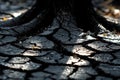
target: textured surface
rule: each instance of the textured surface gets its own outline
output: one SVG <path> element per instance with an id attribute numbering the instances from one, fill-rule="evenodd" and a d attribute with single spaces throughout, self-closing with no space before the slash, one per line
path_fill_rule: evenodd
<path id="1" fill-rule="evenodd" d="M 59 22 L 59 16 L 58 16 L 54 19 L 52 24 L 41 33 L 39 33 L 29 36 L 15 36 L 15 35 L 17 31 L 13 32 L 15 31 L 11 29 L 1 29 L 0 32 L 0 79 L 3 80 L 55 80 L 61 79 L 82 80 L 119 80 L 120 78 L 120 45 L 111 42 L 113 41 L 109 42 L 102 40 L 101 40 L 86 33 L 83 33 L 82 30 L 77 27 L 72 16 L 68 13 L 63 12 L 66 14 L 61 13 L 61 16 L 63 20 L 61 25 L 57 22 Z M 13 35 L 7 35 L 5 34 L 10 34 L 9 33 Z M 21 31 L 23 30 L 18 29 Z"/>

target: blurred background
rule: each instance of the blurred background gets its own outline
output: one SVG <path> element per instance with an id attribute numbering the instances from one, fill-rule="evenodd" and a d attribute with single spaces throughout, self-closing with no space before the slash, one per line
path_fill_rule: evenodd
<path id="1" fill-rule="evenodd" d="M 14 9 L 14 10 L 27 8 L 28 7 L 32 5 L 33 4 L 33 0 L 0 0 L 0 12 L 1 10 L 4 11 L 10 10 Z"/>
<path id="2" fill-rule="evenodd" d="M 95 10 L 99 13 L 104 16 L 108 16 L 114 18 L 120 18 L 120 0 L 93 0 L 93 3 L 95 7 Z"/>
<path id="3" fill-rule="evenodd" d="M 0 18 L 1 22 L 3 20 L 13 19 L 11 18 L 16 17 L 27 11 L 29 9 L 30 9 L 33 4 L 34 4 L 35 0 L 34 1 L 32 0 L 0 0 Z"/>

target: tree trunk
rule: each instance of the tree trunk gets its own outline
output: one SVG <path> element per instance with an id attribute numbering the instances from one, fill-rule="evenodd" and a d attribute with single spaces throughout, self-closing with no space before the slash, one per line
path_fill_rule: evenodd
<path id="1" fill-rule="evenodd" d="M 12 29 L 16 30 L 16 31 L 20 29 L 18 28 L 23 28 L 25 30 L 23 31 L 19 31 L 20 35 L 21 33 L 23 34 L 27 29 L 26 33 L 31 30 L 36 30 L 36 28 L 37 26 L 37 29 L 42 29 L 49 26 L 52 22 L 53 18 L 55 18 L 55 15 L 56 17 L 58 11 L 64 9 L 69 8 L 69 12 L 71 12 L 73 17 L 75 18 L 76 22 L 78 27 L 83 29 L 83 31 L 99 32 L 100 30 L 100 26 L 99 28 L 98 24 L 101 24 L 109 30 L 113 30 L 114 28 L 119 31 L 120 31 L 120 27 L 114 23 L 109 22 L 103 17 L 97 14 L 97 13 L 94 9 L 92 2 L 92 0 L 85 0 L 81 1 L 75 0 L 36 0 L 36 2 L 30 10 L 29 10 L 24 14 L 14 19 L 3 22 L 0 22 L 0 26 L 2 27 L 6 26 L 10 26 L 14 27 Z M 120 1 L 120 0 L 114 0 L 116 3 L 116 1 Z M 15 27 L 19 25 L 21 27 Z M 33 25 L 30 27 L 31 24 L 35 24 Z M 32 29 L 29 28 L 33 27 L 32 28 Z M 35 29 L 33 29 L 34 27 Z"/>
<path id="2" fill-rule="evenodd" d="M 94 13 L 93 6 L 91 0 L 84 0 L 81 2 L 80 2 L 76 0 L 74 0 L 73 9 L 73 13 L 76 18 L 76 19 L 78 26 L 83 28 L 85 30 L 83 31 L 88 31 L 89 30 L 94 31 L 96 26 L 97 26 L 97 22 L 95 20 L 94 16 L 92 14 Z"/>

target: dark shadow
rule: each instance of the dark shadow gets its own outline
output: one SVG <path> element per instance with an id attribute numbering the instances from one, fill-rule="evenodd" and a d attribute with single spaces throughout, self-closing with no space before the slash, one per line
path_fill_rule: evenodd
<path id="1" fill-rule="evenodd" d="M 20 36 L 21 37 L 15 36 L 0 34 L 0 68 L 1 66 L 0 73 L 0 79 L 7 80 L 7 79 L 11 79 L 16 80 L 16 79 L 27 80 L 45 80 L 49 79 L 53 80 L 60 79 L 71 79 L 84 80 L 91 79 L 91 80 L 95 79 L 99 76 L 103 76 L 104 79 L 107 79 L 104 77 L 109 77 L 115 79 L 119 77 L 118 73 L 116 77 L 111 71 L 111 67 L 112 65 L 116 67 L 115 65 L 120 66 L 119 63 L 120 62 L 116 63 L 114 61 L 116 58 L 118 54 L 116 54 L 119 50 L 120 49 L 120 45 L 113 42 L 106 41 L 101 38 L 97 36 L 93 36 L 91 32 L 88 32 L 90 27 L 92 31 L 92 26 L 89 27 L 89 22 L 87 25 L 87 22 L 83 21 L 89 28 L 88 27 L 87 33 L 84 29 L 86 29 L 87 28 L 82 28 L 82 25 L 77 25 L 76 18 L 77 17 L 73 15 L 71 11 L 71 7 L 70 3 L 68 6 L 67 0 L 65 0 L 65 6 L 61 6 L 62 3 L 58 2 L 53 6 L 58 6 L 55 10 L 56 15 L 54 17 L 52 22 L 48 20 L 49 18 L 47 20 L 49 23 L 47 28 L 42 32 L 35 32 L 34 35 Z M 116 72 L 117 69 L 115 68 L 112 72 Z M 86 17 L 88 22 L 88 16 L 84 16 Z M 82 17 L 84 17 L 83 14 Z M 82 9 L 84 8 L 79 8 Z M 81 19 L 80 22 L 82 21 Z"/>

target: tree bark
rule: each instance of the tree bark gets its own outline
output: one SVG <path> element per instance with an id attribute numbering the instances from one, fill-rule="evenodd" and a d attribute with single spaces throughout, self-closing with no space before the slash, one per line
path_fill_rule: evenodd
<path id="1" fill-rule="evenodd" d="M 84 31 L 89 31 L 87 30 L 94 31 L 96 26 L 97 26 L 97 22 L 96 22 L 93 14 L 94 12 L 93 6 L 91 0 L 84 0 L 81 2 L 77 1 L 79 0 L 74 0 L 73 7 L 73 13 L 76 18 L 76 19 L 78 26 L 84 29 Z"/>
<path id="2" fill-rule="evenodd" d="M 69 8 L 69 13 L 70 11 L 72 15 L 75 19 L 78 27 L 83 29 L 83 31 L 99 32 L 100 30 L 100 26 L 99 28 L 98 24 L 102 24 L 105 28 L 112 31 L 113 29 L 114 31 L 114 28 L 119 31 L 120 31 L 120 27 L 119 27 L 120 25 L 117 25 L 114 23 L 109 22 L 103 17 L 98 14 L 97 13 L 94 9 L 92 2 L 92 0 L 85 0 L 81 1 L 75 0 L 36 0 L 35 6 L 34 4 L 33 7 L 24 14 L 20 16 L 20 19 L 13 19 L 14 21 L 16 20 L 15 24 L 12 20 L 8 21 L 8 25 L 6 21 L 3 25 L 1 22 L 0 27 L 1 25 L 4 26 L 9 26 L 9 25 L 14 27 L 14 26 L 18 25 L 20 26 L 30 22 L 36 18 L 37 18 L 42 22 L 39 22 L 41 23 L 36 22 L 36 25 L 32 26 L 35 27 L 41 25 L 43 26 L 41 27 L 46 27 L 51 24 L 52 20 L 56 16 L 58 11 L 64 9 Z M 39 18 L 37 17 L 42 13 L 43 16 L 44 15 L 44 17 L 40 18 L 39 16 Z M 115 2 L 118 1 L 120 1 L 120 0 L 115 0 Z M 26 26 L 26 27 L 30 27 L 28 26 L 30 25 Z M 43 12 L 45 13 L 43 14 L 42 12 Z M 40 26 L 39 28 L 41 28 Z M 24 20 L 21 20 L 22 19 Z"/>

